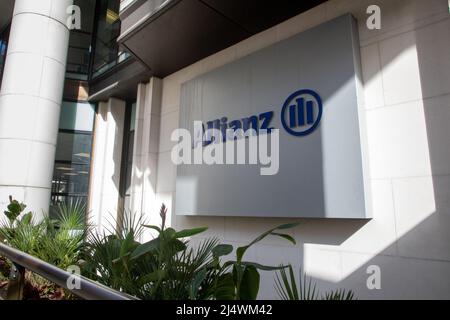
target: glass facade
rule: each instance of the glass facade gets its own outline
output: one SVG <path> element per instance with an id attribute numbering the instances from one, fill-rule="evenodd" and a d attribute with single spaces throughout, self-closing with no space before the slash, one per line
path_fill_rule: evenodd
<path id="1" fill-rule="evenodd" d="M 81 29 L 79 30 L 75 29 L 71 30 L 69 44 L 66 72 L 66 77 L 71 79 L 84 80 L 89 80 L 91 58 L 93 33 L 95 20 L 96 0 L 75 0 L 74 5 L 80 6 L 81 12 Z"/>
<path id="2" fill-rule="evenodd" d="M 66 72 L 66 77 L 70 79 L 81 80 L 86 81 L 99 76 L 130 57 L 130 54 L 120 49 L 117 39 L 120 34 L 121 23 L 119 16 L 120 0 L 75 0 L 74 4 L 80 7 L 81 11 L 81 30 L 72 30 L 70 36 L 68 58 Z"/>
<path id="3" fill-rule="evenodd" d="M 8 41 L 9 37 L 9 26 L 7 29 L 0 34 L 0 87 L 1 85 L 5 63 L 6 58 Z"/>
<path id="4" fill-rule="evenodd" d="M 51 204 L 52 208 L 59 203 L 77 200 L 86 203 L 88 194 L 92 143 L 93 128 L 95 112 L 95 106 L 91 104 L 86 103 L 63 101 L 60 120 L 60 128 L 58 136 L 54 170 L 52 185 L 52 191 Z"/>
<path id="5" fill-rule="evenodd" d="M 121 51 L 117 42 L 121 25 L 119 17 L 120 0 L 74 0 L 74 4 L 81 8 L 81 30 L 71 30 L 66 71 L 66 79 L 88 81 L 104 73 L 129 57 L 127 53 Z M 76 200 L 87 203 L 89 191 L 89 183 L 95 109 L 95 105 L 84 102 L 62 101 L 59 130 L 52 185 L 51 212 L 58 203 Z M 134 132 L 134 115 L 135 105 L 127 104 L 127 116 L 123 149 L 125 153 L 122 165 L 121 176 L 121 200 L 128 203 L 131 180 L 131 166 L 133 150 Z"/>
<path id="6" fill-rule="evenodd" d="M 120 1 L 116 0 L 98 0 L 98 13 L 96 21 L 97 25 L 95 36 L 95 49 L 93 59 L 92 79 L 104 73 L 125 60 L 130 56 L 128 52 L 121 50 L 117 40 L 120 34 L 121 23 L 119 17 L 120 5 Z"/>

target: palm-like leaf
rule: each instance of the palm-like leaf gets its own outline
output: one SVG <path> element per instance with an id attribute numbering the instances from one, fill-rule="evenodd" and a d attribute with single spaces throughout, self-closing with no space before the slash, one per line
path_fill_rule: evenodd
<path id="1" fill-rule="evenodd" d="M 297 286 L 295 277 L 292 266 L 288 265 L 288 274 L 285 269 L 280 269 L 275 278 L 275 288 L 279 296 L 283 300 L 354 300 L 354 292 L 341 289 L 329 292 L 324 295 L 320 295 L 313 280 L 300 270 L 299 281 Z"/>
<path id="2" fill-rule="evenodd" d="M 339 301 L 354 300 L 355 298 L 354 294 L 352 291 L 343 289 L 338 289 L 338 290 L 327 293 L 325 295 L 324 299 L 327 300 L 341 300 Z"/>
<path id="3" fill-rule="evenodd" d="M 300 272 L 299 281 L 299 285 L 297 286 L 295 277 L 292 266 L 290 264 L 287 269 L 288 269 L 288 274 L 285 269 L 280 269 L 275 279 L 275 287 L 277 292 L 281 299 L 286 300 L 318 300 L 319 296 L 315 285 L 310 278 Z"/>

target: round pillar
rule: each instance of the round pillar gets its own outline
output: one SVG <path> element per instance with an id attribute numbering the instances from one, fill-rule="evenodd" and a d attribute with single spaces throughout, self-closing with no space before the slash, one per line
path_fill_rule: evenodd
<path id="1" fill-rule="evenodd" d="M 54 162 L 60 113 L 64 84 L 69 35 L 67 24 L 68 15 L 66 11 L 73 1 L 69 0 L 16 0 L 10 32 L 8 49 L 0 94 L 0 209 L 2 213 L 8 202 L 9 195 L 27 204 L 27 210 L 35 212 L 36 217 L 47 213 L 49 209 Z"/>

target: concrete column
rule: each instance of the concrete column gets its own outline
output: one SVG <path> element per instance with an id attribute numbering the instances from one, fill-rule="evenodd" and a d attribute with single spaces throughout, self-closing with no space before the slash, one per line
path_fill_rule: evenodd
<path id="1" fill-rule="evenodd" d="M 62 99 L 69 34 L 66 24 L 67 16 L 66 10 L 73 0 L 16 0 L 10 34 L 8 51 L 0 96 L 0 209 L 2 213 L 10 195 L 27 204 L 29 210 L 33 210 L 37 216 L 48 212 L 59 121 L 60 107 Z"/>
<path id="2" fill-rule="evenodd" d="M 120 192 L 120 180 L 125 113 L 126 102 L 112 98 L 107 102 L 103 102 L 99 103 L 95 123 L 94 139 L 91 166 L 91 177 L 89 199 L 89 222 L 100 231 L 104 230 L 104 227 L 109 228 L 112 224 L 112 219 L 117 217 Z"/>
<path id="3" fill-rule="evenodd" d="M 130 211 L 138 214 L 143 213 L 149 223 L 160 225 L 160 219 L 156 205 L 156 184 L 158 159 L 161 110 L 162 80 L 157 78 L 152 78 L 148 84 L 140 84 L 138 88 L 138 94 L 136 106 L 135 135 L 134 141 L 133 164 L 131 186 L 131 206 Z"/>

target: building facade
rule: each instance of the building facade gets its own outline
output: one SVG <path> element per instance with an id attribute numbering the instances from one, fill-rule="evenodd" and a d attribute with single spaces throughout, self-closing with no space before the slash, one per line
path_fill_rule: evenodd
<path id="1" fill-rule="evenodd" d="M 268 265 L 290 263 L 318 281 L 320 289 L 351 288 L 359 299 L 450 298 L 450 173 L 450 16 L 448 0 L 309 1 L 307 5 L 285 0 L 264 8 L 257 1 L 163 0 L 17 0 L 2 2 L 0 24 L 0 202 L 2 211 L 11 195 L 24 202 L 35 212 L 48 213 L 57 202 L 75 199 L 85 202 L 90 223 L 102 230 L 111 218 L 125 211 L 144 214 L 149 223 L 159 224 L 159 207 L 164 203 L 170 212 L 168 223 L 177 229 L 208 225 L 208 231 L 193 242 L 212 236 L 235 245 L 244 245 L 262 232 L 282 223 L 298 222 L 299 226 L 289 231 L 297 241 L 295 247 L 277 239 L 268 239 L 250 249 L 248 258 Z M 360 139 L 366 165 L 364 174 L 367 219 L 334 219 L 216 216 L 206 214 L 190 216 L 176 214 L 177 167 L 172 160 L 172 132 L 180 126 L 184 86 L 192 80 L 248 57 L 346 14 L 354 16 L 359 37 L 357 54 L 361 71 L 361 99 L 357 107 L 364 131 Z M 262 273 L 260 298 L 276 298 L 272 272 Z M 368 21 L 372 13 L 367 9 L 374 4 L 380 8 L 381 28 L 371 28 Z M 71 30 L 69 22 L 76 18 L 73 4 L 81 9 L 81 27 Z M 380 287 L 371 286 L 372 276 L 380 274 Z"/>

